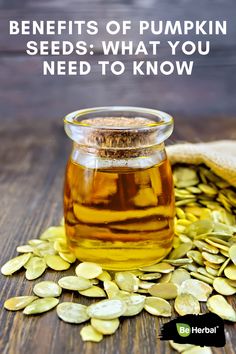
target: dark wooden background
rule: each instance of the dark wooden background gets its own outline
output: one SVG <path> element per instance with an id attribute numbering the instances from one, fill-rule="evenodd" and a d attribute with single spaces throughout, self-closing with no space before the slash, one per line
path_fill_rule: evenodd
<path id="1" fill-rule="evenodd" d="M 35 238 L 48 226 L 58 222 L 62 214 L 62 187 L 65 163 L 71 146 L 63 131 L 62 118 L 66 113 L 80 108 L 105 105 L 131 105 L 157 108 L 172 113 L 175 118 L 175 131 L 168 143 L 174 143 L 180 141 L 209 141 L 217 139 L 236 139 L 236 29 L 235 25 L 236 11 L 236 0 L 158 0 L 116 0 L 111 1 L 77 0 L 0 0 L 0 201 L 0 245 L 1 263 L 16 255 L 15 248 L 29 239 Z M 95 63 L 102 58 L 100 51 L 100 40 L 105 38 L 104 32 L 95 38 L 95 55 L 90 58 L 94 64 L 94 74 L 86 77 L 42 77 L 42 64 L 43 58 L 39 56 L 31 57 L 25 55 L 25 44 L 29 37 L 9 37 L 8 32 L 8 19 L 95 19 L 101 23 L 114 18 L 118 20 L 131 19 L 136 23 L 140 19 L 188 19 L 192 20 L 217 19 L 228 20 L 228 36 L 211 37 L 212 44 L 211 53 L 208 57 L 194 56 L 195 68 L 192 77 L 179 76 L 133 77 L 129 71 L 121 77 L 116 77 L 110 74 L 102 78 Z M 54 311 L 39 317 L 26 318 L 20 313 L 12 313 L 0 310 L 0 352 L 6 354 L 42 354 L 82 353 L 87 354 L 162 354 L 171 352 L 166 342 L 160 342 L 157 338 L 162 320 L 145 314 L 131 320 L 125 320 L 114 336 L 109 336 L 99 344 L 82 343 L 79 336 L 80 326 L 71 326 L 58 320 Z M 5 299 L 11 296 L 30 293 L 35 282 L 26 282 L 22 273 L 8 278 L 1 276 L 0 282 L 1 292 L 1 309 Z M 235 327 L 231 324 L 226 324 L 226 345 L 223 349 L 214 349 L 214 353 L 234 353 L 235 341 Z M 168 49 L 163 45 L 159 52 L 159 60 L 168 60 Z M 52 272 L 48 272 L 45 279 L 53 279 L 58 276 Z M 131 38 L 137 42 L 135 34 L 131 33 Z M 151 35 L 146 35 L 145 40 L 151 39 Z M 125 58 L 127 64 L 133 59 Z M 183 58 L 179 52 L 177 58 Z M 64 297 L 70 300 L 70 294 Z"/>

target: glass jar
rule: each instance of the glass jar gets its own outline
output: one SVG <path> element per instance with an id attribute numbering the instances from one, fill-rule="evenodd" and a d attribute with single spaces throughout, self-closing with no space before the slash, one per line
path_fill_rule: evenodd
<path id="1" fill-rule="evenodd" d="M 173 117 L 163 112 L 151 109 L 131 107 L 101 107 L 81 110 L 68 114 L 64 121 L 66 134 L 73 140 L 73 148 L 67 165 L 64 192 L 64 210 L 66 233 L 69 246 L 79 260 L 95 262 L 101 265 L 105 269 L 112 269 L 116 270 L 131 269 L 153 264 L 165 257 L 171 248 L 174 234 L 173 228 L 174 216 L 174 193 L 171 168 L 165 152 L 164 141 L 169 137 L 173 130 Z"/>

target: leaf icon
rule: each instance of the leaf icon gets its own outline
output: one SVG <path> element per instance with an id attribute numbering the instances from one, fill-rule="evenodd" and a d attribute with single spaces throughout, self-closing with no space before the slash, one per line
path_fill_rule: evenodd
<path id="1" fill-rule="evenodd" d="M 178 334 L 182 337 L 188 337 L 191 333 L 191 329 L 189 325 L 184 323 L 176 323 L 177 330 Z"/>

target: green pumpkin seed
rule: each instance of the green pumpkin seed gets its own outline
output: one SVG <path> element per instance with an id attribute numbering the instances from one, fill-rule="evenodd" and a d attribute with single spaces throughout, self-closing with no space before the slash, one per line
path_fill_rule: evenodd
<path id="1" fill-rule="evenodd" d="M 236 288 L 236 280 L 233 280 L 227 279 L 227 281 L 231 286 Z"/>
<path id="2" fill-rule="evenodd" d="M 171 315 L 171 307 L 169 303 L 165 300 L 161 298 L 155 297 L 147 297 L 145 301 L 144 309 L 149 313 L 156 316 L 170 317 Z"/>
<path id="3" fill-rule="evenodd" d="M 56 241 L 55 239 L 53 246 L 56 251 L 66 253 L 70 253 L 70 250 L 67 244 L 66 240 L 62 239 L 57 239 Z"/>
<path id="4" fill-rule="evenodd" d="M 190 275 L 195 278 L 204 282 L 208 284 L 212 284 L 211 285 L 213 284 L 213 279 L 207 276 L 203 275 L 199 273 L 194 272 L 190 272 Z"/>
<path id="5" fill-rule="evenodd" d="M 199 220 L 193 223 L 187 227 L 186 234 L 191 237 L 194 238 L 199 236 L 202 235 L 210 233 L 213 229 L 214 226 L 212 220 L 208 219 L 203 219 L 205 220 Z"/>
<path id="6" fill-rule="evenodd" d="M 175 185 L 179 188 L 184 188 L 196 185 L 199 181 L 196 171 L 194 169 L 186 167 L 176 167 L 173 172 L 173 176 Z"/>
<path id="7" fill-rule="evenodd" d="M 67 290 L 78 291 L 84 290 L 90 288 L 92 285 L 91 281 L 82 277 L 72 276 L 68 276 L 64 277 L 61 277 L 63 278 L 59 279 L 58 283 L 60 287 Z"/>
<path id="8" fill-rule="evenodd" d="M 22 268 L 28 261 L 30 259 L 31 255 L 31 253 L 25 253 L 10 260 L 4 264 L 1 268 L 1 273 L 4 275 L 11 275 Z"/>
<path id="9" fill-rule="evenodd" d="M 212 287 L 202 281 L 195 279 L 186 279 L 181 285 L 179 289 L 180 294 L 190 294 L 194 296 L 198 301 L 203 301 L 203 302 L 207 301 L 208 297 L 209 297 L 213 290 Z"/>
<path id="10" fill-rule="evenodd" d="M 149 289 L 154 285 L 155 285 L 155 283 L 146 281 L 140 281 L 139 284 L 139 288 L 148 290 Z"/>
<path id="11" fill-rule="evenodd" d="M 108 320 L 104 320 L 92 318 L 91 320 L 91 324 L 93 328 L 95 328 L 98 332 L 103 334 L 104 335 L 109 335 L 114 334 L 117 329 L 118 329 L 119 325 L 120 324 L 119 319 Z"/>
<path id="12" fill-rule="evenodd" d="M 43 274 L 47 267 L 46 264 L 45 260 L 42 258 L 34 256 L 35 257 L 30 258 L 28 262 L 25 265 L 26 271 L 25 275 L 27 280 L 33 280 L 38 278 Z"/>
<path id="13" fill-rule="evenodd" d="M 29 253 L 33 252 L 34 248 L 32 246 L 28 245 L 21 245 L 23 246 L 18 246 L 16 250 L 18 251 L 16 252 L 23 253 Z"/>
<path id="14" fill-rule="evenodd" d="M 226 258 L 226 261 L 222 264 L 217 273 L 217 276 L 221 276 L 224 270 L 228 265 L 230 261 L 229 257 L 227 260 Z"/>
<path id="15" fill-rule="evenodd" d="M 214 313 L 221 317 L 222 319 L 234 322 L 236 322 L 236 313 L 234 309 L 232 307 L 225 299 L 222 295 L 214 295 L 210 297 L 207 302 L 207 307 L 209 311 Z"/>
<path id="16" fill-rule="evenodd" d="M 104 289 L 107 294 L 108 298 L 110 299 L 114 297 L 118 294 L 120 290 L 117 285 L 113 281 L 105 280 L 103 284 L 104 285 Z"/>
<path id="17" fill-rule="evenodd" d="M 19 297 L 14 297 L 10 298 L 4 302 L 4 308 L 11 311 L 16 311 L 24 309 L 27 306 L 35 300 L 38 298 L 35 296 L 17 296 Z"/>
<path id="18" fill-rule="evenodd" d="M 230 247 L 229 252 L 229 254 L 230 258 L 235 265 L 236 265 L 236 244 L 234 244 Z"/>
<path id="19" fill-rule="evenodd" d="M 182 316 L 189 314 L 199 314 L 200 312 L 200 306 L 199 302 L 193 295 L 189 294 L 181 294 L 177 296 L 174 303 L 174 307 L 177 313 Z"/>
<path id="20" fill-rule="evenodd" d="M 65 261 L 69 263 L 74 263 L 76 260 L 76 256 L 72 253 L 66 252 L 68 253 L 59 252 L 59 256 Z"/>
<path id="21" fill-rule="evenodd" d="M 167 263 L 163 262 L 159 263 L 154 265 L 141 268 L 140 269 L 141 271 L 148 272 L 154 272 L 165 273 L 163 274 L 173 272 L 174 268 L 175 267 L 173 267 Z"/>
<path id="22" fill-rule="evenodd" d="M 218 270 L 208 266 L 206 266 L 206 270 L 208 274 L 207 275 L 207 276 L 212 275 L 213 276 L 213 280 L 218 274 Z"/>
<path id="23" fill-rule="evenodd" d="M 236 280 L 236 265 L 229 265 L 231 266 L 227 266 L 224 270 L 224 273 L 227 278 L 232 280 Z"/>
<path id="24" fill-rule="evenodd" d="M 166 273 L 168 274 L 163 274 L 161 278 L 160 278 L 158 282 L 161 283 L 168 283 L 170 281 L 172 274 L 173 273 Z"/>
<path id="25" fill-rule="evenodd" d="M 115 275 L 115 281 L 119 288 L 122 290 L 130 292 L 134 292 L 138 290 L 139 284 L 139 279 L 133 274 L 129 272 L 117 272 Z"/>
<path id="26" fill-rule="evenodd" d="M 187 252 L 187 256 L 193 260 L 193 261 L 202 266 L 203 265 L 204 265 L 202 254 L 198 251 L 194 250 L 190 250 L 192 251 Z"/>
<path id="27" fill-rule="evenodd" d="M 93 326 L 89 325 L 84 327 L 83 327 L 80 332 L 81 337 L 83 341 L 99 342 L 103 339 L 103 335 L 94 328 Z"/>
<path id="28" fill-rule="evenodd" d="M 97 279 L 101 280 L 102 281 L 108 280 L 109 281 L 111 280 L 111 276 L 108 272 L 103 270 L 103 271 L 99 276 L 98 274 Z"/>
<path id="29" fill-rule="evenodd" d="M 171 252 L 168 257 L 170 259 L 178 259 L 184 257 L 187 253 L 189 251 L 192 249 L 193 244 L 189 242 L 190 243 L 183 243 L 178 247 Z"/>
<path id="30" fill-rule="evenodd" d="M 43 281 L 38 283 L 34 286 L 33 291 L 35 294 L 36 295 L 40 297 L 57 297 L 61 295 L 62 290 L 60 286 L 56 283 L 52 281 Z"/>
<path id="31" fill-rule="evenodd" d="M 58 305 L 59 301 L 58 299 L 50 297 L 40 299 L 38 299 L 34 301 L 24 309 L 23 313 L 26 315 L 31 315 L 38 314 L 49 311 Z"/>
<path id="32" fill-rule="evenodd" d="M 204 261 L 204 265 L 212 268 L 216 270 L 219 270 L 221 266 L 220 264 L 217 264 L 206 261 Z"/>
<path id="33" fill-rule="evenodd" d="M 236 289 L 230 285 L 226 279 L 221 277 L 219 277 L 215 279 L 213 283 L 213 288 L 214 286 L 215 291 L 222 295 L 226 295 L 226 296 L 235 294 L 236 293 Z"/>
<path id="34" fill-rule="evenodd" d="M 127 307 L 124 301 L 114 299 L 111 299 L 107 300 L 103 300 L 99 302 L 93 304 L 88 307 L 87 312 L 90 317 L 95 318 L 107 320 L 113 319 L 122 316 L 124 312 L 125 312 Z"/>
<path id="35" fill-rule="evenodd" d="M 165 262 L 174 266 L 182 266 L 187 265 L 193 263 L 193 260 L 189 258 L 181 258 L 179 259 L 165 259 Z"/>
<path id="36" fill-rule="evenodd" d="M 189 273 L 184 269 L 176 269 L 172 274 L 171 272 L 171 277 L 170 282 L 177 285 L 178 286 L 180 286 L 182 283 L 184 281 L 191 278 Z"/>
<path id="37" fill-rule="evenodd" d="M 137 294 L 122 294 L 120 293 L 114 298 L 117 299 L 124 301 L 126 305 L 126 309 L 122 316 L 133 316 L 138 314 L 143 310 L 145 302 L 145 296 Z"/>
<path id="38" fill-rule="evenodd" d="M 218 264 L 220 264 L 224 262 L 225 261 L 225 257 L 223 256 L 213 254 L 206 252 L 202 252 L 202 257 L 207 261 L 211 263 Z"/>
<path id="39" fill-rule="evenodd" d="M 91 279 L 96 278 L 100 275 L 101 275 L 103 271 L 100 265 L 90 262 L 82 262 L 76 267 L 75 271 L 77 276 L 81 276 L 87 279 Z"/>
<path id="40" fill-rule="evenodd" d="M 66 270 L 70 267 L 70 263 L 67 262 L 63 260 L 60 256 L 56 255 L 46 255 L 45 258 L 46 263 L 48 267 L 54 270 L 59 271 Z"/>
<path id="41" fill-rule="evenodd" d="M 176 297 L 178 294 L 178 289 L 176 285 L 172 283 L 161 283 L 153 285 L 149 290 L 148 290 L 151 295 L 157 297 L 162 298 L 168 300 L 176 298 Z"/>
<path id="42" fill-rule="evenodd" d="M 53 241 L 58 238 L 60 238 L 65 239 L 66 237 L 65 229 L 64 226 L 52 226 L 47 229 L 41 234 L 40 239 L 43 240 Z"/>
<path id="43" fill-rule="evenodd" d="M 79 291 L 80 294 L 84 296 L 91 297 L 95 297 L 93 298 L 100 297 L 106 297 L 106 295 L 105 291 L 101 288 L 97 286 L 93 286 L 88 289 Z"/>
<path id="44" fill-rule="evenodd" d="M 63 302 L 59 304 L 58 304 L 56 309 L 58 317 L 65 322 L 77 324 L 85 322 L 90 318 L 87 313 L 87 307 L 81 304 L 70 302 Z"/>
<path id="45" fill-rule="evenodd" d="M 139 276 L 139 279 L 142 280 L 155 280 L 161 278 L 162 274 L 161 276 L 161 273 L 146 273 L 148 274 L 143 274 Z"/>
<path id="46" fill-rule="evenodd" d="M 202 267 L 199 267 L 197 271 L 199 272 L 197 273 L 199 273 L 214 280 L 215 278 L 215 276 L 214 276 L 209 273 L 208 273 L 206 269 Z"/>

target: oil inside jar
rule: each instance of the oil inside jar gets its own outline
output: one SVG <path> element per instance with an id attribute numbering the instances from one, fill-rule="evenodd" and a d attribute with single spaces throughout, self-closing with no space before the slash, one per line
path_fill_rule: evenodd
<path id="1" fill-rule="evenodd" d="M 65 226 L 69 245 L 79 260 L 100 263 L 104 269 L 134 269 L 141 266 L 155 263 L 167 255 L 171 248 L 173 236 L 174 200 L 172 177 L 169 161 L 165 159 L 156 165 L 146 168 L 135 168 L 122 166 L 114 167 L 90 168 L 80 164 L 71 158 L 68 163 L 66 174 L 64 196 Z"/>

